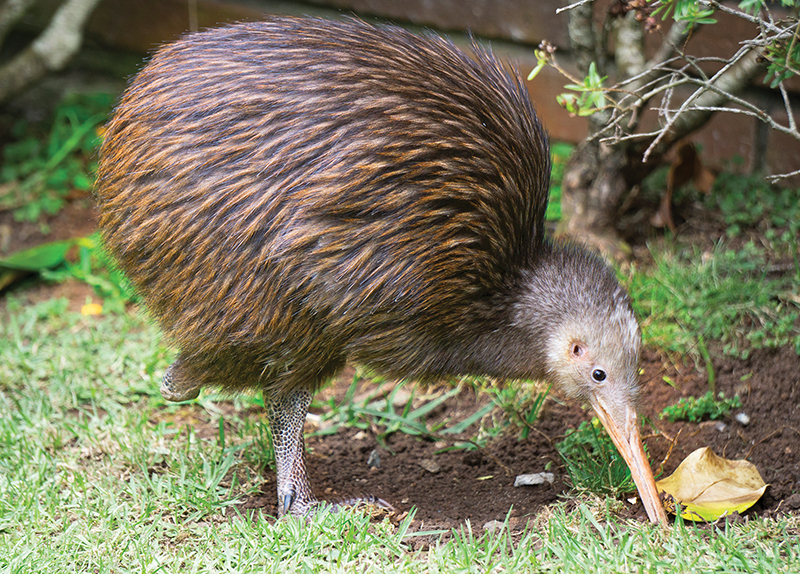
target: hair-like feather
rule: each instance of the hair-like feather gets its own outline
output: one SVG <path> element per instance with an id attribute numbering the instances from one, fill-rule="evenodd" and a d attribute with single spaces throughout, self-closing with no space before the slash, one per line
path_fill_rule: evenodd
<path id="1" fill-rule="evenodd" d="M 247 373 L 257 369 L 264 380 L 307 377 L 313 386 L 349 355 L 390 370 L 423 376 L 449 370 L 429 343 L 435 340 L 443 353 L 470 333 L 496 328 L 497 306 L 533 264 L 544 242 L 543 227 L 549 179 L 548 141 L 519 78 L 477 45 L 471 58 L 448 41 L 434 36 L 421 38 L 399 28 L 370 26 L 360 22 L 277 18 L 263 22 L 232 25 L 194 34 L 162 49 L 132 82 L 109 123 L 101 153 L 97 190 L 104 240 L 170 338 L 189 357 L 203 364 L 192 375 L 231 388 L 257 384 Z"/>

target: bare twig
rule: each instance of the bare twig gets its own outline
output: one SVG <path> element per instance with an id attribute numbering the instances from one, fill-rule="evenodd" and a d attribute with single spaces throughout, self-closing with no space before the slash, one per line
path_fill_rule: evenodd
<path id="1" fill-rule="evenodd" d="M 556 9 L 556 14 L 559 14 L 565 11 L 573 9 L 589 3 L 593 3 L 595 0 L 579 0 L 579 1 L 569 5 Z"/>
<path id="2" fill-rule="evenodd" d="M 800 169 L 792 172 L 786 173 L 767 176 L 764 178 L 771 183 L 775 183 L 784 179 L 787 179 L 795 176 L 800 175 Z"/>
<path id="3" fill-rule="evenodd" d="M 749 50 L 742 57 L 733 59 L 731 66 L 725 67 L 716 74 L 704 85 L 703 89 L 699 89 L 686 100 L 671 121 L 661 129 L 659 134 L 648 147 L 643 154 L 643 161 L 647 161 L 651 154 L 655 152 L 661 155 L 675 142 L 705 123 L 712 113 L 699 109 L 689 110 L 690 105 L 697 108 L 718 106 L 731 100 L 731 94 L 740 91 L 751 82 L 764 66 L 759 59 L 757 50 Z"/>
<path id="4" fill-rule="evenodd" d="M 784 105 L 787 115 L 790 129 L 797 133 L 797 127 L 795 121 L 793 112 L 789 98 L 785 87 L 782 81 L 779 85 L 779 90 L 782 96 L 783 102 L 784 100 Z"/>
<path id="5" fill-rule="evenodd" d="M 730 58 L 714 56 L 697 57 L 687 53 L 686 42 L 692 30 L 686 22 L 673 22 L 653 57 L 643 65 L 635 58 L 629 61 L 628 51 L 636 49 L 637 37 L 626 38 L 624 25 L 618 26 L 617 49 L 626 53 L 617 68 L 625 77 L 612 87 L 604 88 L 609 104 L 600 113 L 590 117 L 590 138 L 605 144 L 640 141 L 643 161 L 661 156 L 677 141 L 702 126 L 716 112 L 730 112 L 757 118 L 774 130 L 800 140 L 800 134 L 787 90 L 782 81 L 777 84 L 788 119 L 788 125 L 782 124 L 756 104 L 749 102 L 740 95 L 767 66 L 770 55 L 768 48 L 779 42 L 789 46 L 789 55 L 800 38 L 800 24 L 795 16 L 776 20 L 768 4 L 764 5 L 760 13 L 753 15 L 716 0 L 702 0 L 702 5 L 757 25 L 759 29 L 757 36 L 742 43 L 738 51 Z M 591 18 L 592 8 L 588 0 L 568 5 L 562 11 L 570 8 L 570 37 L 574 46 L 576 38 L 581 40 L 579 64 L 600 51 Z M 644 133 L 635 133 L 643 111 L 651 100 L 657 96 L 661 98 L 655 109 L 662 121 L 661 127 Z M 673 102 L 680 86 L 692 87 L 690 95 L 679 103 Z M 709 77 L 706 66 L 710 63 L 719 65 L 719 69 Z M 791 73 L 798 74 L 788 61 L 779 64 Z M 782 179 L 782 174 L 768 178 L 772 180 Z M 582 73 L 587 63 L 578 66 Z"/>
<path id="6" fill-rule="evenodd" d="M 752 16 L 744 11 L 738 10 L 727 5 L 713 0 L 708 0 L 700 3 L 707 5 L 715 10 L 721 11 L 753 23 L 771 32 L 776 33 L 780 31 L 771 20 L 769 22 L 756 16 Z"/>

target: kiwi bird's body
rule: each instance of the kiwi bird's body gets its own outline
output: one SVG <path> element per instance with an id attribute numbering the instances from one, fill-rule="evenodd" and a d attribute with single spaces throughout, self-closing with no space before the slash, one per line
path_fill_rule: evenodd
<path id="1" fill-rule="evenodd" d="M 450 371 L 450 355 L 470 336 L 499 328 L 493 308 L 515 284 L 541 248 L 549 169 L 547 143 L 523 89 L 485 52 L 475 62 L 443 40 L 420 40 L 407 32 L 317 21 L 281 20 L 216 29 L 189 37 L 160 51 L 134 81 L 108 127 L 99 176 L 101 223 L 107 245 L 143 295 L 147 306 L 185 355 L 220 365 L 229 350 L 264 376 L 244 378 L 217 373 L 207 382 L 232 387 L 285 383 L 287 375 L 304 385 L 350 357 L 405 376 L 438 375 Z"/>
<path id="2" fill-rule="evenodd" d="M 390 375 L 422 379 L 466 373 L 552 379 L 570 394 L 590 397 L 597 382 L 581 380 L 599 368 L 620 380 L 613 394 L 622 406 L 633 403 L 640 337 L 626 294 L 600 260 L 578 249 L 545 240 L 543 228 L 549 181 L 549 151 L 546 138 L 518 76 L 509 74 L 493 56 L 475 46 L 470 58 L 446 40 L 353 22 L 279 18 L 264 22 L 233 25 L 190 35 L 156 53 L 128 88 L 108 125 L 98 171 L 97 195 L 104 241 L 180 354 L 165 377 L 166 390 L 216 385 L 228 390 L 265 389 L 273 426 L 281 426 L 293 408 L 301 428 L 305 406 L 287 397 L 308 395 L 351 359 Z M 286 510 L 304 512 L 309 505 L 291 506 L 307 484 L 301 454 L 279 454 L 279 494 L 282 490 L 280 459 L 290 460 Z"/>

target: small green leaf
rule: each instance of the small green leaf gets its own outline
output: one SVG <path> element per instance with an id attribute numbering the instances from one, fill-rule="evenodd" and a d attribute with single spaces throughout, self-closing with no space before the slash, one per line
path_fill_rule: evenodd
<path id="1" fill-rule="evenodd" d="M 66 253 L 74 243 L 71 239 L 42 245 L 15 253 L 5 258 L 0 258 L 0 291 L 30 273 L 35 273 L 58 266 L 64 262 Z"/>
<path id="2" fill-rule="evenodd" d="M 45 244 L 21 251 L 15 253 L 5 258 L 0 258 L 0 270 L 18 270 L 32 272 L 37 272 L 43 269 L 50 269 L 64 262 L 67 251 L 75 244 L 75 240 L 65 240 Z"/>
<path id="3" fill-rule="evenodd" d="M 546 61 L 540 59 L 537 64 L 535 68 L 531 71 L 527 77 L 528 82 L 529 81 L 533 80 L 546 65 Z"/>

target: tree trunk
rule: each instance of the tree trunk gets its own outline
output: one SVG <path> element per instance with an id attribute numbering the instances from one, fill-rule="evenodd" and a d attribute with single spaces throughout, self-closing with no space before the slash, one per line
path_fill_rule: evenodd
<path id="1" fill-rule="evenodd" d="M 643 164 L 633 165 L 626 145 L 620 144 L 612 146 L 600 143 L 596 139 L 585 141 L 576 147 L 566 165 L 562 185 L 562 222 L 559 232 L 568 234 L 598 249 L 605 254 L 625 258 L 631 250 L 620 237 L 616 225 L 621 207 L 632 185 L 631 178 L 642 178 Z"/>
<path id="2" fill-rule="evenodd" d="M 631 187 L 630 176 L 631 166 L 629 147 L 624 143 L 614 145 L 602 144 L 596 136 L 612 118 L 609 109 L 599 111 L 588 117 L 589 137 L 574 149 L 565 167 L 562 185 L 562 219 L 559 231 L 599 249 L 602 253 L 616 257 L 627 256 L 630 249 L 620 238 L 615 225 L 620 208 Z M 605 75 L 606 39 L 594 27 L 593 3 L 585 3 L 570 10 L 568 31 L 577 66 L 581 74 L 587 74 L 590 62 L 599 61 L 601 75 Z M 634 20 L 632 12 L 615 27 L 629 33 L 617 45 L 617 67 L 623 75 L 633 76 L 644 67 L 643 38 L 640 24 Z"/>
<path id="3" fill-rule="evenodd" d="M 681 139 L 702 127 L 711 117 L 713 109 L 727 102 L 730 94 L 740 91 L 765 67 L 757 50 L 751 50 L 714 83 L 715 90 L 708 90 L 694 99 L 692 107 L 686 110 L 657 138 L 650 138 L 636 142 L 629 140 L 616 143 L 601 143 L 599 137 L 590 137 L 576 147 L 566 165 L 562 187 L 562 222 L 559 231 L 578 237 L 582 241 L 599 249 L 605 254 L 618 258 L 628 257 L 630 249 L 618 233 L 617 224 L 621 215 L 620 210 L 630 190 L 641 183 L 661 162 L 670 149 Z M 590 133 L 596 134 L 607 121 L 601 112 L 589 117 Z"/>

